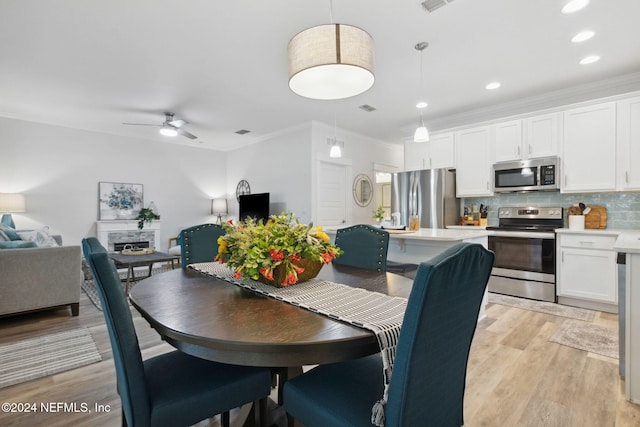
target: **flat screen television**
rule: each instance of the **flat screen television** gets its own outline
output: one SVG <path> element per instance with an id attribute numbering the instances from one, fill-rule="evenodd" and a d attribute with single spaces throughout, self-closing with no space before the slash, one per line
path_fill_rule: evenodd
<path id="1" fill-rule="evenodd" d="M 269 217 L 269 193 L 260 193 L 256 194 L 239 195 L 239 219 L 242 220 L 251 217 L 257 220 L 267 221 Z"/>

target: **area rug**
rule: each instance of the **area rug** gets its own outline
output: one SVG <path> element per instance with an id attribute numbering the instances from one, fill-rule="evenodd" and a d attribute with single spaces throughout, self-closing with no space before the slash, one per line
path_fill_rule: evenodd
<path id="1" fill-rule="evenodd" d="M 492 293 L 488 294 L 488 302 L 508 306 L 564 317 L 580 320 L 587 322 L 592 322 L 595 315 L 595 311 L 584 309 L 566 306 L 550 302 L 538 301 Z"/>
<path id="2" fill-rule="evenodd" d="M 609 328 L 584 322 L 572 320 L 567 320 L 562 324 L 554 335 L 548 339 L 550 342 L 554 342 L 559 344 L 594 353 L 611 358 L 618 359 L 619 355 L 618 350 L 618 334 L 616 329 Z"/>
<path id="3" fill-rule="evenodd" d="M 84 292 L 89 298 L 94 305 L 98 310 L 102 311 L 102 307 L 100 301 L 93 279 L 84 279 L 81 287 Z M 156 274 L 170 270 L 170 267 L 159 267 L 152 270 L 152 275 Z M 126 279 L 127 275 L 127 271 L 119 272 L 119 275 L 122 280 Z M 135 286 L 136 282 L 131 282 L 130 290 Z M 144 274 L 148 271 L 146 266 Z M 125 286 L 125 283 L 123 283 L 123 290 Z"/>
<path id="4" fill-rule="evenodd" d="M 73 330 L 45 335 L 40 337 L 32 338 L 0 346 L 0 388 L 2 388 L 65 371 L 101 361 L 102 359 L 89 330 L 85 328 L 81 328 Z"/>

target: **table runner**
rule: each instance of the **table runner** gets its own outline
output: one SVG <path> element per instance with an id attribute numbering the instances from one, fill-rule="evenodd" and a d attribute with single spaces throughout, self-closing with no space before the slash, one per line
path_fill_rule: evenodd
<path id="1" fill-rule="evenodd" d="M 375 334 L 381 351 L 384 379 L 384 396 L 372 407 L 372 422 L 379 426 L 384 425 L 384 407 L 386 403 L 397 344 L 407 302 L 406 298 L 396 297 L 319 279 L 314 279 L 288 287 L 278 288 L 249 279 L 234 279 L 234 272 L 225 265 L 217 262 L 190 264 L 188 267 L 208 275 L 216 277 L 253 291 L 309 310 L 371 331 Z"/>

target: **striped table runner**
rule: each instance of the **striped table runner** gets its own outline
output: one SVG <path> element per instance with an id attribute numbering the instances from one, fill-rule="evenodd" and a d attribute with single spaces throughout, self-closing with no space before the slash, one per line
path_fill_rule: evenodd
<path id="1" fill-rule="evenodd" d="M 234 279 L 234 272 L 225 265 L 215 262 L 189 264 L 190 268 L 211 276 L 228 281 L 234 284 L 256 292 L 365 329 L 372 331 L 376 336 L 381 352 L 384 374 L 384 395 L 373 409 L 372 422 L 377 425 L 382 425 L 384 403 L 386 405 L 389 384 L 394 361 L 398 339 L 407 303 L 407 298 L 394 297 L 319 279 L 314 279 L 288 287 L 278 288 L 248 279 Z"/>

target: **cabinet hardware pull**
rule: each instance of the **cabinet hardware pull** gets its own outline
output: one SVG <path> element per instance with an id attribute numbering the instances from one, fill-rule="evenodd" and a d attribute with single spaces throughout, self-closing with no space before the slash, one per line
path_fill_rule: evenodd
<path id="1" fill-rule="evenodd" d="M 531 154 L 532 152 L 531 144 L 528 144 L 528 154 Z"/>
<path id="2" fill-rule="evenodd" d="M 520 151 L 520 146 L 518 146 L 517 149 L 517 155 L 520 156 L 521 152 L 520 154 L 521 149 Z"/>
<path id="3" fill-rule="evenodd" d="M 579 243 L 583 245 L 590 245 L 590 246 L 594 244 L 594 242 L 588 241 L 580 241 Z"/>
<path id="4" fill-rule="evenodd" d="M 628 183 L 629 183 L 628 171 L 625 171 L 625 182 Z"/>

